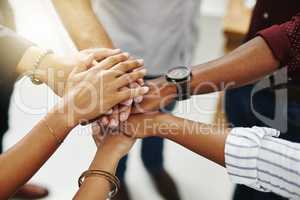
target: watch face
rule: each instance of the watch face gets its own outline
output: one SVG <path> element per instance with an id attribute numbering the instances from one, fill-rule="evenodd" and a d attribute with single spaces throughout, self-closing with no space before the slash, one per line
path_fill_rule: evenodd
<path id="1" fill-rule="evenodd" d="M 189 68 L 185 67 L 177 67 L 172 69 L 167 73 L 167 77 L 170 79 L 175 80 L 182 80 L 187 79 L 190 75 L 191 72 Z"/>

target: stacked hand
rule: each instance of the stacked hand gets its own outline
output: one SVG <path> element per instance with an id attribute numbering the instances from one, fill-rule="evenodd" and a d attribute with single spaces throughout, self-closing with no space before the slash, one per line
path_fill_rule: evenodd
<path id="1" fill-rule="evenodd" d="M 64 104 L 69 106 L 62 106 L 72 116 L 71 120 L 76 124 L 83 121 L 98 119 L 93 126 L 105 128 L 105 133 L 109 132 L 113 135 L 120 135 L 120 128 L 126 122 L 133 124 L 137 124 L 137 118 L 139 122 L 143 122 L 148 115 L 136 115 L 136 113 L 146 113 L 149 111 L 155 111 L 163 107 L 173 100 L 176 90 L 162 78 L 155 79 L 147 82 L 147 87 L 145 87 L 143 77 L 146 71 L 140 68 L 144 65 L 143 60 L 138 60 L 130 58 L 128 53 L 123 53 L 119 50 L 103 49 L 91 49 L 82 51 L 78 53 L 70 59 L 65 58 L 61 59 L 53 59 L 49 58 L 49 60 L 60 60 L 59 65 L 51 65 L 54 66 L 61 66 L 58 68 L 54 68 L 54 82 L 46 78 L 44 80 L 58 95 L 63 96 L 65 93 Z M 145 137 L 151 132 L 143 130 L 136 131 L 122 130 L 127 135 L 138 137 Z M 94 135 L 100 134 L 99 130 L 93 129 Z M 118 138 L 127 138 L 122 133 Z M 149 95 L 143 96 L 147 91 Z M 70 103 L 70 99 L 75 102 Z M 135 134 L 140 131 L 140 135 Z M 99 142 L 99 138 L 95 137 Z"/>
<path id="2" fill-rule="evenodd" d="M 106 123 L 103 123 L 103 118 L 98 120 L 92 124 L 93 130 L 93 136 L 95 143 L 96 141 L 97 146 L 101 146 L 101 141 L 105 141 L 107 137 L 111 138 L 111 137 L 115 136 L 119 138 L 123 138 L 124 142 L 119 140 L 119 144 L 115 143 L 111 149 L 117 148 L 114 150 L 119 152 L 118 149 L 123 146 L 127 147 L 123 152 L 124 155 L 128 153 L 132 145 L 129 145 L 128 141 L 133 141 L 133 139 L 154 136 L 158 132 L 156 125 L 159 121 L 159 117 L 164 116 L 158 110 L 164 107 L 174 100 L 176 93 L 176 88 L 169 84 L 165 82 L 164 78 L 160 78 L 147 82 L 147 86 L 151 89 L 142 99 L 142 102 L 136 103 L 135 101 L 131 101 L 132 105 L 127 111 L 128 112 L 127 117 L 124 121 L 120 120 L 116 126 L 110 126 L 108 122 L 107 122 L 110 118 L 106 115 Z M 118 112 L 112 113 L 116 116 L 116 120 L 119 120 L 119 116 Z M 119 106 L 122 106 L 123 101 Z M 115 152 L 112 149 L 111 152 Z"/>
<path id="3" fill-rule="evenodd" d="M 101 117 L 98 121 L 101 126 L 105 126 L 114 129 L 118 127 L 120 123 L 125 122 L 129 117 L 132 109 L 132 105 L 141 103 L 143 100 L 143 96 L 139 96 L 134 98 L 126 100 L 127 101 L 122 102 L 106 113 L 106 115 Z M 145 80 L 141 79 L 136 80 L 138 81 L 132 82 L 127 86 L 124 87 L 120 89 L 121 91 L 126 90 L 129 88 L 133 88 L 137 89 L 144 86 L 144 81 Z M 143 60 L 140 61 L 144 64 Z M 137 70 L 132 70 L 135 71 Z"/>
<path id="4" fill-rule="evenodd" d="M 58 107 L 63 113 L 67 113 L 66 119 L 70 120 L 71 125 L 77 125 L 79 122 L 92 120 L 106 113 L 121 102 L 143 95 L 148 92 L 149 87 L 129 88 L 122 89 L 131 83 L 143 78 L 146 73 L 146 69 L 140 69 L 143 65 L 143 61 L 130 59 L 127 53 L 122 53 L 118 50 L 109 50 L 87 50 L 89 55 L 83 56 L 84 60 L 80 57 L 85 54 L 81 52 L 78 58 L 80 64 L 73 68 L 64 82 L 64 97 Z"/>

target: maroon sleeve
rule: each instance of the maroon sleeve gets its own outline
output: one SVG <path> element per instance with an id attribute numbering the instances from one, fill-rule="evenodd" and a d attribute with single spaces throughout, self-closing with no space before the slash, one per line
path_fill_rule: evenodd
<path id="1" fill-rule="evenodd" d="M 280 62 L 282 67 L 287 66 L 289 72 L 295 71 L 300 69 L 300 13 L 292 18 L 292 20 L 280 25 L 275 25 L 259 32 L 258 35 L 262 37 L 267 43 L 271 49 L 274 55 Z"/>

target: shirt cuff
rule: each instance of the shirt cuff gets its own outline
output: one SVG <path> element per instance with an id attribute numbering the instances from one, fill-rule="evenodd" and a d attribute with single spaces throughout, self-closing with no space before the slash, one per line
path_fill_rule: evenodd
<path id="1" fill-rule="evenodd" d="M 271 50 L 274 56 L 281 64 L 281 66 L 285 66 L 288 62 L 291 51 L 291 44 L 286 32 L 282 26 L 279 25 L 275 25 L 271 27 L 263 30 L 259 32 L 258 33 L 257 35 L 262 37 L 266 42 Z"/>
<path id="2" fill-rule="evenodd" d="M 260 183 L 258 175 L 257 166 L 257 158 L 259 157 L 259 153 L 261 145 L 263 138 L 271 136 L 274 137 L 279 137 L 279 131 L 269 128 L 252 127 L 254 128 L 233 128 L 227 138 L 225 146 L 225 164 L 229 175 L 232 182 L 238 184 L 242 184 L 257 190 L 265 192 L 269 192 L 269 190 L 263 187 Z"/>

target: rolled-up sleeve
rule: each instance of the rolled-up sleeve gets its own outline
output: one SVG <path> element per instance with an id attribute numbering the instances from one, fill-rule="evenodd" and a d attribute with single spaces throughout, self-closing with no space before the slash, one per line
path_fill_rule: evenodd
<path id="1" fill-rule="evenodd" d="M 14 84 L 18 76 L 16 72 L 16 68 L 18 64 L 25 52 L 29 47 L 33 45 L 32 43 L 22 38 L 12 31 L 4 26 L 0 25 L 0 97 L 1 95 L 0 102 L 0 106 L 1 114 L 0 123 L 2 130 L 6 130 L 8 127 L 8 110 L 10 97 L 13 91 Z"/>
<path id="2" fill-rule="evenodd" d="M 259 32 L 257 36 L 261 36 L 265 40 L 272 51 L 274 56 L 280 61 L 282 67 L 287 66 L 290 73 L 296 70 L 300 70 L 300 13 L 299 13 L 289 21 L 283 24 L 279 25 L 275 25 L 268 28 Z"/>
<path id="3" fill-rule="evenodd" d="M 15 69 L 25 52 L 29 47 L 33 46 L 33 43 L 30 42 L 23 38 L 19 36 L 14 32 L 7 28 L 1 25 L 0 26 L 0 72 L 1 76 L 7 76 L 11 78 L 17 77 L 16 76 Z"/>
<path id="4" fill-rule="evenodd" d="M 272 192 L 290 199 L 300 199 L 300 144 L 287 141 L 282 139 L 278 139 L 279 133 L 278 131 L 270 128 L 252 127 L 254 128 L 233 128 L 226 141 L 225 150 L 225 160 L 228 173 L 232 181 L 237 184 L 242 184 L 260 191 L 267 192 Z"/>

